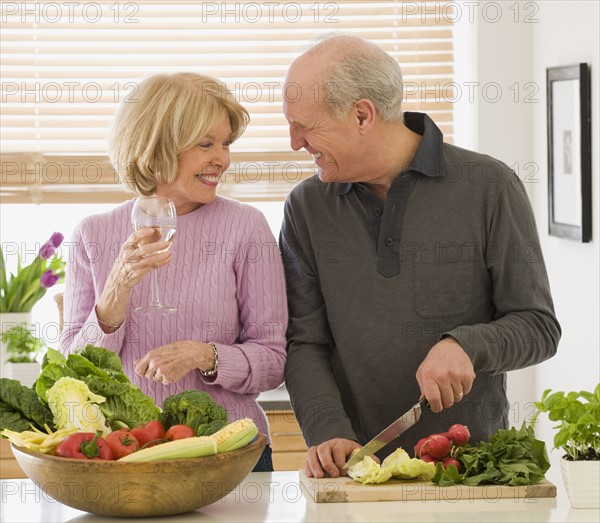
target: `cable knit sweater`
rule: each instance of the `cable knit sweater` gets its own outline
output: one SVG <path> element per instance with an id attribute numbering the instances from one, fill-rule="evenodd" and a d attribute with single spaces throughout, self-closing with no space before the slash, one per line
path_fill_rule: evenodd
<path id="1" fill-rule="evenodd" d="M 150 275 L 146 277 L 132 292 L 125 321 L 115 333 L 106 334 L 99 328 L 95 306 L 121 247 L 132 231 L 130 218 L 133 200 L 126 202 L 110 212 L 86 218 L 78 225 L 70 242 L 65 244 L 69 252 L 64 303 L 64 327 L 60 344 L 65 355 L 89 343 L 107 348 L 119 354 L 125 371 L 135 385 L 161 405 L 166 397 L 185 390 L 197 389 L 206 391 L 227 410 L 231 421 L 244 417 L 252 417 L 263 434 L 269 435 L 267 417 L 256 401 L 258 393 L 278 387 L 282 383 L 285 358 L 285 331 L 287 324 L 287 307 L 282 263 L 277 245 L 264 217 L 256 208 L 218 196 L 215 201 L 178 218 L 176 236 L 172 246 L 173 260 L 158 272 L 161 302 L 178 307 L 175 314 L 145 316 L 133 312 L 133 307 L 150 302 Z M 189 373 L 177 383 L 164 385 L 134 374 L 134 362 L 153 349 L 182 339 L 216 343 L 219 355 L 219 369 L 216 378 L 203 377 L 198 370 Z"/>

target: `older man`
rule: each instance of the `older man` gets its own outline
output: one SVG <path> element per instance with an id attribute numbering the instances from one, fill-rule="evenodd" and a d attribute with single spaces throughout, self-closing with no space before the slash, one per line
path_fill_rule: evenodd
<path id="1" fill-rule="evenodd" d="M 498 160 L 444 143 L 441 131 L 426 114 L 402 112 L 402 76 L 396 61 L 372 43 L 350 36 L 334 36 L 317 44 L 293 62 L 286 77 L 284 111 L 289 124 L 292 148 L 308 150 L 318 167 L 318 176 L 301 183 L 287 198 L 280 241 L 286 272 L 290 319 L 285 383 L 308 446 L 306 473 L 315 477 L 338 476 L 352 450 L 365 443 L 424 396 L 431 405 L 417 425 L 403 434 L 382 456 L 399 446 L 409 449 L 422 437 L 447 430 L 452 423 L 467 424 L 475 442 L 509 425 L 505 372 L 529 366 L 554 356 L 560 336 L 532 211 L 523 185 L 514 172 Z"/>

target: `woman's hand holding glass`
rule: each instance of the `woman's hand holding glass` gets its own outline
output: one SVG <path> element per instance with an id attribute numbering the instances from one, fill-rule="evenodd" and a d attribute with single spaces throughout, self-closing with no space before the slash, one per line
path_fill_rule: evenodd
<path id="1" fill-rule="evenodd" d="M 122 247 L 110 273 L 102 294 L 96 308 L 97 315 L 105 332 L 116 330 L 124 320 L 130 296 L 134 287 L 139 284 L 150 271 L 167 265 L 171 260 L 173 255 L 169 248 L 171 242 L 162 240 L 156 241 L 157 234 L 154 228 L 144 227 L 132 233 Z"/>

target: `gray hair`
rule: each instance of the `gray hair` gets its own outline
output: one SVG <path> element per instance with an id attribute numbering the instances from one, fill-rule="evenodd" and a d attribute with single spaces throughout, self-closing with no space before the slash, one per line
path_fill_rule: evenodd
<path id="1" fill-rule="evenodd" d="M 396 60 L 373 43 L 352 36 L 332 35 L 317 42 L 308 53 L 315 53 L 330 47 L 330 52 L 326 66 L 324 84 L 326 106 L 331 116 L 339 120 L 345 117 L 352 106 L 358 99 L 367 99 L 372 102 L 383 121 L 390 122 L 402 120 L 402 110 L 401 105 L 403 93 L 402 72 Z"/>

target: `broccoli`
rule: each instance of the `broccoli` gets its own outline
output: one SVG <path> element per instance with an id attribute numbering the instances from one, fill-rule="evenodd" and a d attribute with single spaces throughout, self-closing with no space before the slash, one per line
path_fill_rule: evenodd
<path id="1" fill-rule="evenodd" d="M 228 423 L 227 411 L 215 402 L 208 393 L 202 391 L 190 390 L 170 396 L 165 399 L 159 419 L 166 429 L 174 425 L 181 424 L 186 425 L 194 429 L 197 436 L 204 436 L 213 434 Z"/>

